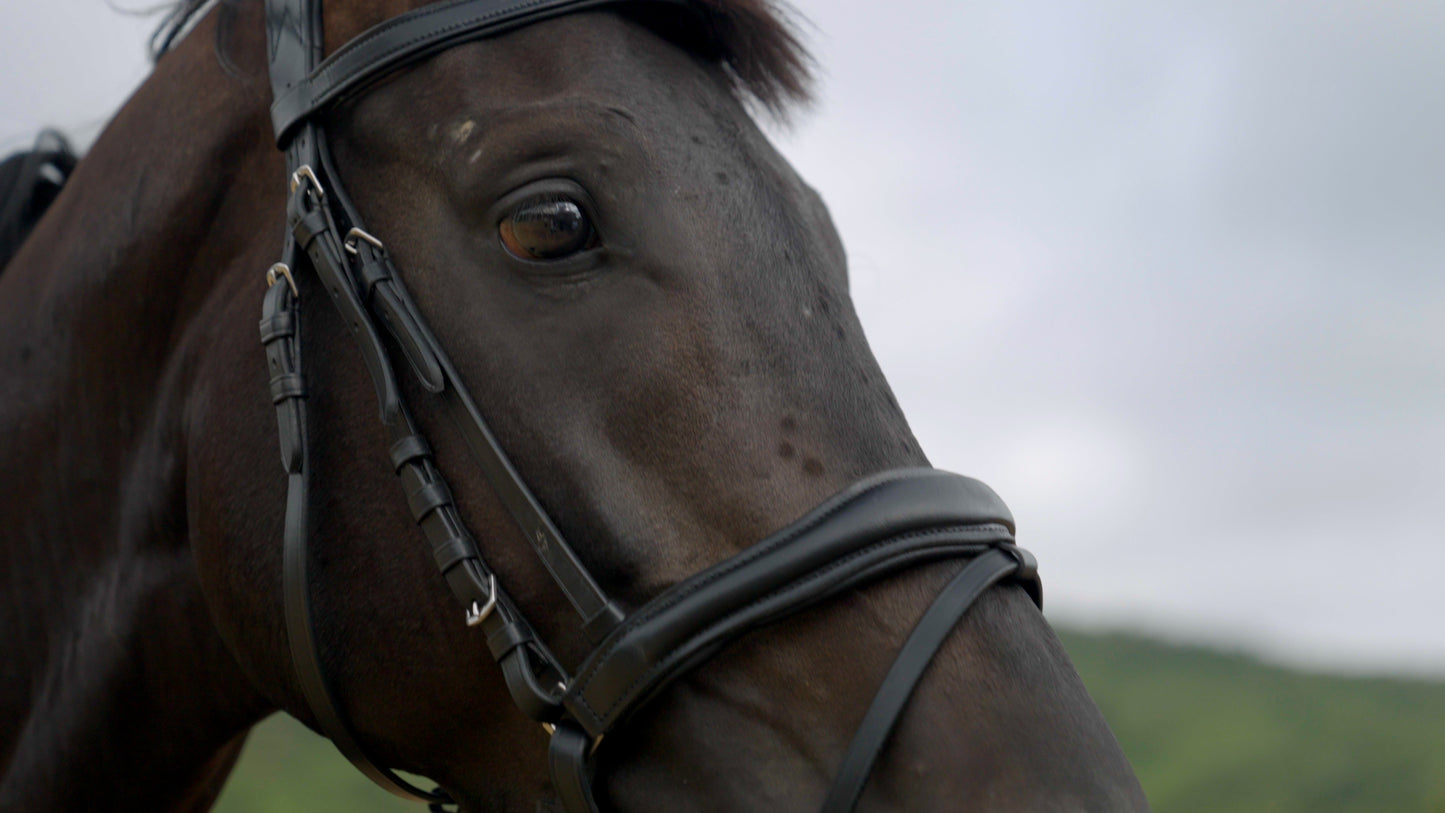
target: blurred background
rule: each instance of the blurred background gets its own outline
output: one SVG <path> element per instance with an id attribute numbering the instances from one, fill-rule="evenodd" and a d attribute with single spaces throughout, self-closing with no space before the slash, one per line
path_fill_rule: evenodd
<path id="1" fill-rule="evenodd" d="M 933 464 L 985 479 L 1008 500 L 1045 574 L 1049 612 L 1159 810 L 1445 810 L 1445 278 L 1445 3 L 1371 0 L 1097 0 L 909 0 L 880 7 L 860 0 L 799 0 L 795 19 L 819 66 L 818 102 L 768 130 L 829 204 L 849 251 L 854 299 L 875 351 Z M 26 147 L 42 125 L 55 125 L 85 146 L 148 70 L 144 42 L 158 20 L 123 0 L 5 0 L 0 51 L 0 153 Z M 221 810 L 389 809 L 390 802 L 310 734 L 279 718 L 262 726 L 221 802 Z"/>

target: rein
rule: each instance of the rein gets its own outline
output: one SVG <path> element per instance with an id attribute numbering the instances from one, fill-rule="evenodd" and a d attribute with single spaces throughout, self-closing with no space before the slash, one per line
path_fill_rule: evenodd
<path id="1" fill-rule="evenodd" d="M 400 797 L 438 804 L 452 801 L 442 790 L 424 791 L 367 757 L 336 701 L 321 665 L 309 600 L 309 454 L 299 295 L 294 276 L 309 266 L 348 325 L 375 384 L 381 419 L 391 433 L 390 459 L 411 511 L 469 627 L 480 629 L 518 708 L 550 733 L 549 768 L 563 807 L 572 813 L 599 809 L 592 790 L 594 755 L 602 740 L 660 691 L 748 632 L 902 569 L 945 559 L 971 559 L 935 599 L 902 647 L 856 733 L 823 806 L 824 811 L 851 811 L 917 682 L 956 623 L 984 590 L 1005 579 L 1020 583 L 1041 607 L 1041 589 L 1033 556 L 1013 545 L 1013 516 L 993 491 L 979 481 L 931 469 L 897 470 L 866 479 L 829 499 L 786 528 L 663 592 L 628 616 L 601 589 L 516 471 L 412 300 L 382 241 L 366 230 L 334 167 L 318 114 L 388 74 L 460 43 L 483 39 L 558 15 L 624 2 L 620 0 L 448 0 L 398 16 L 359 35 L 323 61 L 321 0 L 266 0 L 274 130 L 290 175 L 283 259 L 269 269 L 260 325 L 288 488 L 284 530 L 283 594 L 290 653 L 305 698 L 323 733 L 370 779 Z M 381 333 L 385 332 L 425 391 L 433 393 L 463 434 L 475 461 L 577 614 L 594 650 L 569 673 L 537 635 L 481 554 L 398 388 L 396 369 Z M 633 0 L 697 13 L 688 0 Z"/>

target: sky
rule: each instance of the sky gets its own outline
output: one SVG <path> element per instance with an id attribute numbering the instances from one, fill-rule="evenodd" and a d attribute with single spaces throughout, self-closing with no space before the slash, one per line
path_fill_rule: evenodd
<path id="1" fill-rule="evenodd" d="M 1020 541 L 1040 559 L 1049 617 L 1065 624 L 1132 630 L 1243 649 L 1279 662 L 1340 671 L 1445 674 L 1445 201 L 1445 3 L 1377 0 L 1096 0 L 900 0 L 880 9 L 860 0 L 800 0 L 796 19 L 819 67 L 818 101 L 787 124 L 767 125 L 781 149 L 827 201 L 848 249 L 855 304 L 880 362 L 932 463 L 990 482 L 1019 517 Z M 145 41 L 156 20 L 116 12 L 137 0 L 0 0 L 0 151 L 20 148 L 46 123 L 89 140 L 147 72 Z"/>

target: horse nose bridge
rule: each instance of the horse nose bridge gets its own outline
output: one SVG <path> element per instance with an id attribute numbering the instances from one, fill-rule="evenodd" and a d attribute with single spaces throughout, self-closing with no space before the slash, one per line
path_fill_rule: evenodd
<path id="1" fill-rule="evenodd" d="M 866 475 L 888 469 L 926 465 L 926 461 L 890 387 L 871 350 L 847 295 L 822 284 L 794 286 L 769 303 L 766 320 L 756 315 L 745 321 L 747 339 L 732 344 L 733 363 L 727 366 L 739 373 L 727 384 L 751 413 L 743 423 L 751 443 L 773 460 L 769 464 L 806 481 L 815 481 L 839 488 Z"/>
<path id="2" fill-rule="evenodd" d="M 855 346 L 821 348 L 804 373 L 791 376 L 786 397 L 768 427 L 774 434 L 774 452 L 782 463 L 791 467 L 803 478 L 839 487 L 884 470 L 928 465 L 896 398 L 866 344 L 860 342 Z"/>

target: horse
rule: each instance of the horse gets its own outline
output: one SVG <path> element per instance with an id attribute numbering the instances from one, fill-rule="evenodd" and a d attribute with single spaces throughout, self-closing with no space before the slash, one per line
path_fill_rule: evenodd
<path id="1" fill-rule="evenodd" d="M 740 554 L 862 478 L 929 466 L 871 353 L 849 298 L 845 252 L 823 203 L 767 141 L 754 117 L 806 99 L 810 64 L 783 17 L 765 0 L 696 0 L 686 15 L 644 3 L 592 4 L 427 55 L 323 114 L 337 173 L 387 251 L 517 471 L 624 616 Z M 287 167 L 269 117 L 268 51 L 276 35 L 260 0 L 185 1 L 162 32 L 155 70 L 107 126 L 0 275 L 1 585 L 0 809 L 199 809 L 212 805 L 254 724 L 278 710 L 326 732 L 294 666 L 282 588 L 288 482 L 277 466 L 277 404 L 255 328 L 263 296 L 290 287 L 300 302 L 327 299 L 318 275 L 274 264 L 288 226 Z M 352 733 L 375 763 L 429 777 L 465 810 L 546 810 L 559 796 L 548 769 L 548 730 L 517 710 L 483 640 L 465 623 L 394 486 L 368 365 L 353 351 L 339 310 L 305 310 L 311 484 L 309 606 L 319 662 Z M 616 809 L 798 809 L 817 807 L 872 695 L 911 628 L 964 563 L 938 558 L 851 588 L 746 634 L 661 690 L 596 750 L 598 794 Z M 924 673 L 860 799 L 862 809 L 1147 809 L 1134 773 L 1027 590 L 1005 582 L 978 597 Z M 448 420 L 420 374 L 397 379 L 492 573 L 563 663 L 581 663 L 592 646 L 492 482 L 466 457 L 464 430 Z M 424 5 L 420 0 L 327 0 L 323 27 L 328 48 Z"/>

